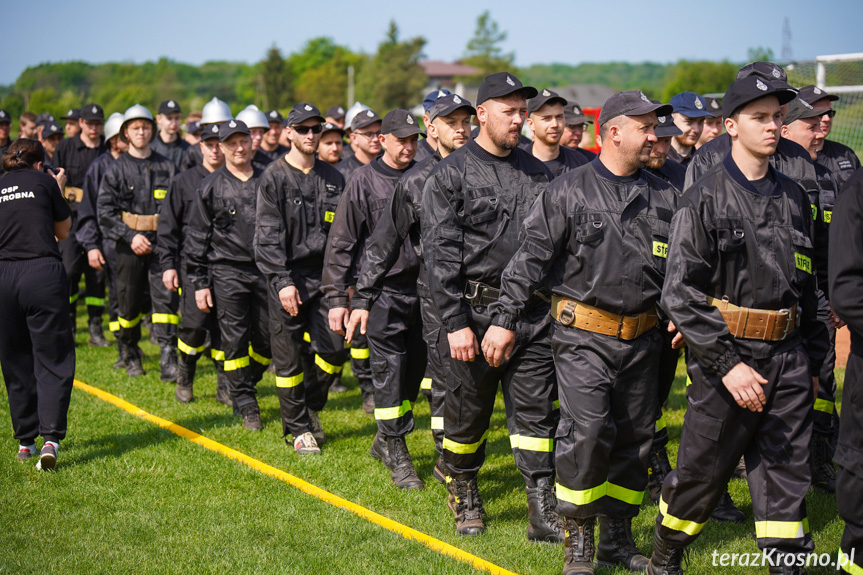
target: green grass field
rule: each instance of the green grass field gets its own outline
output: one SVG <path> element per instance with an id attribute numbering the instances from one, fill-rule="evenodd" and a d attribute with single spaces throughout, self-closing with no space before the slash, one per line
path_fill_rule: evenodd
<path id="1" fill-rule="evenodd" d="M 0 393 L 0 483 L 0 573 L 114 574 L 119 573 L 173 574 L 380 573 L 472 573 L 474 568 L 321 501 L 286 484 L 201 447 L 81 391 L 73 390 L 67 440 L 62 441 L 56 473 L 37 473 L 33 463 L 18 463 L 5 390 Z M 351 501 L 519 574 L 559 574 L 563 563 L 563 546 L 527 543 L 525 489 L 511 455 L 500 396 L 488 443 L 488 458 L 478 480 L 486 504 L 488 533 L 481 537 L 466 539 L 457 536 L 444 489 L 430 475 L 436 456 L 432 442 L 428 404 L 422 398 L 416 406 L 417 429 L 407 440 L 426 490 L 405 493 L 392 486 L 387 470 L 367 454 L 376 427 L 372 418 L 362 413 L 360 395 L 352 377 L 346 378 L 350 392 L 332 396 L 321 418 L 328 438 L 322 457 L 300 458 L 283 442 L 273 376 L 268 373 L 258 388 L 265 428 L 262 433 L 245 432 L 229 410 L 215 401 L 215 374 L 209 361 L 200 363 L 193 404 L 179 405 L 173 397 L 173 385 L 159 381 L 157 348 L 144 343 L 146 376 L 132 381 L 112 368 L 117 350 L 88 348 L 82 321 L 79 325 L 77 378 L 129 401 L 139 407 L 303 479 Z M 692 549 L 688 573 L 766 573 L 766 569 L 712 567 L 712 552 L 757 552 L 748 491 L 744 480 L 733 480 L 730 493 L 750 519 L 738 527 L 710 523 Z M 843 526 L 833 497 L 812 492 L 808 498 L 810 524 L 818 552 L 836 554 Z M 672 442 L 670 454 L 673 463 L 683 417 L 685 375 L 679 370 L 667 417 Z M 633 528 L 637 544 L 646 554 L 650 553 L 656 506 L 646 503 Z M 808 570 L 812 573 L 836 572 L 825 568 Z"/>

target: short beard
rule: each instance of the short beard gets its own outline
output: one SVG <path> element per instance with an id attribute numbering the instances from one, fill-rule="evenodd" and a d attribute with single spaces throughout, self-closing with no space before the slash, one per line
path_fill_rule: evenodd
<path id="1" fill-rule="evenodd" d="M 667 155 L 660 157 L 655 157 L 651 156 L 646 165 L 647 168 L 654 169 L 658 169 L 664 166 L 667 160 Z"/>

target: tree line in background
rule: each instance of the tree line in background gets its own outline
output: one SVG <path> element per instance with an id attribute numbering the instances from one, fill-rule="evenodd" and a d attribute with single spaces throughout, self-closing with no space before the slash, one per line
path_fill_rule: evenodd
<path id="1" fill-rule="evenodd" d="M 167 58 L 141 64 L 125 63 L 90 64 L 83 62 L 49 63 L 25 69 L 14 85 L 0 87 L 0 108 L 6 109 L 15 119 L 24 111 L 47 112 L 59 118 L 68 110 L 92 101 L 99 103 L 107 112 L 122 111 L 137 102 L 153 110 L 165 99 L 178 99 L 186 112 L 199 109 L 214 96 L 226 101 L 235 113 L 252 102 L 262 109 L 278 109 L 284 113 L 296 102 L 309 101 L 323 109 L 336 105 L 347 105 L 349 68 L 354 71 L 354 98 L 382 113 L 396 107 L 409 108 L 421 101 L 427 80 L 420 65 L 426 40 L 422 37 L 401 39 L 396 23 L 392 21 L 375 54 L 356 53 L 326 37 L 312 38 L 298 51 L 285 56 L 274 45 L 257 64 L 214 61 L 197 66 L 176 62 Z M 478 85 L 486 74 L 511 69 L 528 85 L 551 87 L 573 84 L 602 84 L 616 90 L 642 89 L 649 97 L 667 101 L 676 93 L 686 90 L 708 93 L 723 92 L 734 78 L 738 65 L 728 62 L 624 63 L 547 64 L 514 69 L 514 53 L 504 53 L 501 46 L 507 36 L 491 18 L 488 11 L 478 17 L 474 34 L 468 42 L 461 63 L 473 66 L 482 72 L 476 76 L 461 78 L 469 84 Z M 752 55 L 772 56 L 768 50 L 756 49 Z"/>

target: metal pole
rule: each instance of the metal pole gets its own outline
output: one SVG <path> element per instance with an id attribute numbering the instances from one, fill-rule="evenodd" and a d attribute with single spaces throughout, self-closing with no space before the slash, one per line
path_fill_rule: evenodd
<path id="1" fill-rule="evenodd" d="M 353 105 L 354 101 L 354 66 L 349 64 L 348 69 L 347 101 L 346 108 L 348 108 Z"/>

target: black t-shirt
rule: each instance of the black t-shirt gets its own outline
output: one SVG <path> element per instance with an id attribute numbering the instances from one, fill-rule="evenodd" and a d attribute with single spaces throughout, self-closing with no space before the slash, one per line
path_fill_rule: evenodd
<path id="1" fill-rule="evenodd" d="M 60 257 L 59 250 L 54 235 L 54 223 L 62 221 L 71 216 L 71 209 L 63 197 L 55 180 L 48 174 L 30 169 L 11 171 L 0 178 L 0 260 L 23 260 L 44 257 Z"/>

